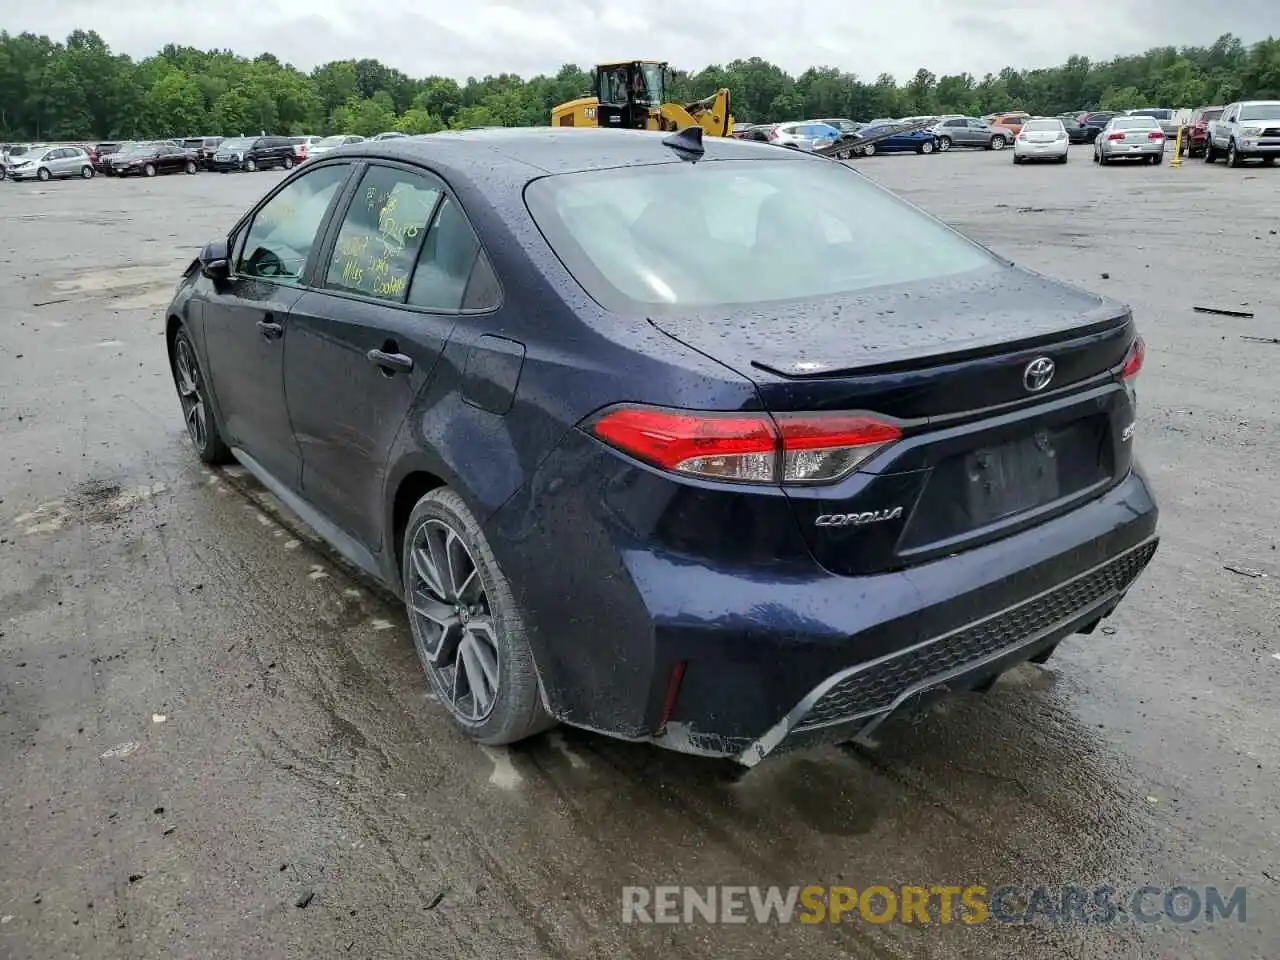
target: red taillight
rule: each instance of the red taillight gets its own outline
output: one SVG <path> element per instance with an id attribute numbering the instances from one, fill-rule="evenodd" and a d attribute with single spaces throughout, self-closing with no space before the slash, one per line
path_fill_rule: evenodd
<path id="1" fill-rule="evenodd" d="M 1107 138 L 1110 141 L 1122 140 L 1125 139 L 1125 134 L 1122 132 L 1114 132 L 1109 134 Z"/>
<path id="2" fill-rule="evenodd" d="M 1148 135 L 1148 140 L 1163 140 L 1165 136 L 1163 132 L 1159 131 L 1151 131 Z"/>
<path id="3" fill-rule="evenodd" d="M 1145 358 L 1145 343 L 1142 337 L 1138 335 L 1131 345 L 1126 355 L 1122 371 L 1122 379 L 1129 380 L 1136 376 L 1142 368 Z"/>
<path id="4" fill-rule="evenodd" d="M 304 144 L 300 145 L 299 154 L 299 159 L 305 161 L 307 158 L 307 146 L 304 142 Z"/>
<path id="5" fill-rule="evenodd" d="M 590 429 L 599 439 L 637 458 L 672 472 L 718 480 L 770 484 L 806 484 L 831 482 L 849 474 L 877 450 L 901 437 L 898 426 L 868 415 L 820 413 L 788 414 L 694 412 L 648 407 L 628 406 L 614 408 L 593 421 Z"/>

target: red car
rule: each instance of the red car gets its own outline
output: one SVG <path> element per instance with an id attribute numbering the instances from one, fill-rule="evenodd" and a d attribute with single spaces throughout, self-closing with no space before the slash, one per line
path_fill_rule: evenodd
<path id="1" fill-rule="evenodd" d="M 1219 119 L 1224 110 L 1225 106 L 1213 106 L 1201 108 L 1195 112 L 1183 135 L 1182 150 L 1183 155 L 1191 157 L 1198 157 L 1203 155 L 1205 147 L 1205 141 L 1209 122 Z"/>

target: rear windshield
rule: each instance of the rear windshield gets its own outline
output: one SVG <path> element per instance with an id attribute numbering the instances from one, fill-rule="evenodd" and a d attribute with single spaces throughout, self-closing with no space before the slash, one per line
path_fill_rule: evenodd
<path id="1" fill-rule="evenodd" d="M 1131 112 L 1130 116 L 1143 116 L 1166 120 L 1172 119 L 1172 110 L 1153 108 L 1151 109 L 1136 110 Z"/>
<path id="2" fill-rule="evenodd" d="M 1130 117 L 1117 118 L 1112 121 L 1112 125 L 1114 129 L 1122 130 L 1129 129 L 1153 129 L 1159 127 L 1154 119 L 1144 116 L 1128 116 Z"/>
<path id="3" fill-rule="evenodd" d="M 1254 120 L 1280 120 L 1280 103 L 1276 104 L 1262 104 L 1246 105 L 1241 107 L 1239 119 L 1243 121 Z"/>
<path id="4" fill-rule="evenodd" d="M 882 286 L 945 277 L 993 266 L 997 261 L 982 248 L 843 165 L 826 162 L 760 160 L 665 164 L 550 176 L 532 182 L 525 192 L 530 211 L 559 257 L 595 300 L 610 310 L 742 304 L 830 296 Z"/>
<path id="5" fill-rule="evenodd" d="M 1062 122 L 1055 119 L 1053 120 L 1030 120 L 1023 124 L 1023 130 L 1027 132 L 1048 131 L 1059 131 L 1062 127 Z"/>

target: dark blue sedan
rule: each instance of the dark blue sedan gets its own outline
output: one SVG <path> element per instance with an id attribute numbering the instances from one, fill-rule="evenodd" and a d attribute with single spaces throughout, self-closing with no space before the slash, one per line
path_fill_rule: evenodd
<path id="1" fill-rule="evenodd" d="M 923 154 L 931 154 L 937 151 L 937 139 L 930 128 L 910 130 L 902 130 L 863 148 L 863 154 L 869 156 L 879 153 L 892 153 L 913 152 Z M 867 127 L 859 131 L 858 137 L 869 138 L 897 129 L 897 123 Z"/>
<path id="2" fill-rule="evenodd" d="M 1157 507 L 1133 456 L 1134 386 L 1144 350 L 1127 307 L 1012 266 L 836 161 L 727 138 L 554 128 L 453 133 L 344 146 L 294 171 L 190 265 L 166 314 L 168 355 L 190 439 L 203 462 L 237 460 L 349 560 L 402 597 L 426 682 L 466 735 L 486 745 L 517 742 L 558 722 L 752 766 L 775 749 L 869 736 L 885 718 L 921 708 L 944 691 L 984 686 L 1014 663 L 1045 660 L 1068 634 L 1090 632 L 1112 612 L 1156 550 Z"/>

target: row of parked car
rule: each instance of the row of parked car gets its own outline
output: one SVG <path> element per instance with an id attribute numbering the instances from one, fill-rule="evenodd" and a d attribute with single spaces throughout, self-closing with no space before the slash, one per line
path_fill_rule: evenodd
<path id="1" fill-rule="evenodd" d="M 1203 107 L 1193 112 L 1185 125 L 1172 108 L 1147 108 L 1124 111 L 1075 111 L 1048 118 L 1021 112 L 992 113 L 984 117 L 950 116 L 924 116 L 874 120 L 866 124 L 838 117 L 780 123 L 736 125 L 732 136 L 803 150 L 821 150 L 850 139 L 850 156 L 869 156 L 879 153 L 910 152 L 928 154 L 966 147 L 999 150 L 1014 146 L 1014 161 L 1042 156 L 1066 163 L 1070 144 L 1094 144 L 1094 160 L 1104 164 L 1123 155 L 1140 156 L 1152 163 L 1162 162 L 1167 144 L 1181 136 L 1179 149 L 1186 156 L 1202 156 L 1208 163 L 1220 158 L 1235 166 L 1253 157 L 1270 164 L 1280 153 L 1280 101 L 1245 101 L 1231 105 Z M 1023 132 L 1029 123 L 1034 131 Z"/>
<path id="2" fill-rule="evenodd" d="M 90 179 L 97 175 L 151 177 L 173 173 L 195 174 L 203 170 L 223 172 L 240 171 L 250 172 L 275 168 L 287 169 L 346 144 L 361 142 L 367 138 L 355 135 L 311 136 L 263 136 L 229 138 L 210 136 L 148 141 L 110 141 L 93 144 L 21 144 L 0 146 L 0 177 L 15 180 Z M 387 132 L 371 138 L 379 140 L 405 136 L 397 132 Z"/>

